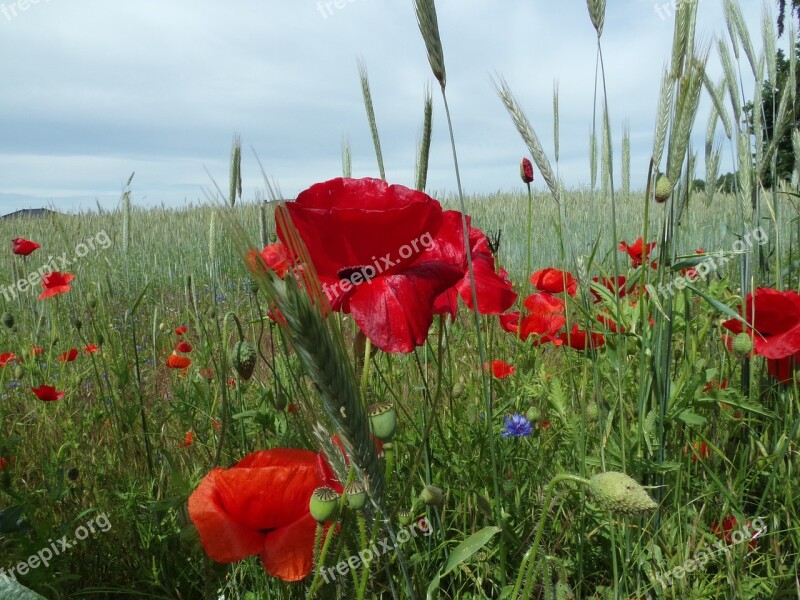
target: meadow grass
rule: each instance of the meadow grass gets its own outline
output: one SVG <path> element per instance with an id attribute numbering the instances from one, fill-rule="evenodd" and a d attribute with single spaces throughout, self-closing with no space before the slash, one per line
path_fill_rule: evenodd
<path id="1" fill-rule="evenodd" d="M 783 385 L 767 374 L 764 360 L 727 349 L 721 323 L 735 315 L 745 294 L 759 286 L 798 289 L 798 198 L 790 187 L 764 189 L 761 176 L 774 166 L 774 152 L 737 131 L 740 81 L 749 64 L 758 83 L 762 72 L 734 2 L 725 2 L 739 69 L 724 39 L 717 45 L 725 70 L 725 85 L 706 81 L 704 68 L 710 51 L 694 43 L 694 3 L 682 3 L 676 14 L 675 40 L 657 110 L 651 176 L 642 191 L 624 172 L 620 191 L 610 170 L 615 162 L 605 106 L 596 110 L 594 141 L 600 148 L 598 187 L 565 191 L 534 133 L 505 80 L 496 88 L 548 187 L 531 198 L 536 219 L 528 219 L 529 199 L 525 190 L 480 195 L 428 192 L 446 207 L 464 211 L 499 246 L 495 257 L 523 298 L 530 292 L 529 271 L 555 266 L 575 274 L 579 292 L 565 297 L 569 321 L 605 334 L 604 346 L 583 350 L 526 342 L 500 328 L 496 317 L 459 312 L 455 321 L 435 319 L 426 343 L 409 354 L 374 353 L 349 316 L 333 314 L 325 320 L 301 290 L 314 290 L 312 278 L 297 287 L 248 268 L 241 256 L 274 240 L 274 205 L 242 200 L 239 141 L 233 142 L 230 193 L 216 204 L 175 210 L 137 208 L 134 188 L 127 188 L 116 210 L 39 219 L 0 220 L 0 240 L 22 237 L 40 242 L 42 250 L 0 264 L 0 355 L 11 352 L 0 372 L 0 568 L 10 570 L 102 512 L 111 524 L 26 573 L 16 569 L 25 586 L 49 598 L 479 598 L 796 598 L 800 542 L 797 464 L 800 405 L 796 377 Z M 302 582 L 288 583 L 267 575 L 256 556 L 225 566 L 206 558 L 186 502 L 202 478 L 215 466 L 229 467 L 250 453 L 267 448 L 331 449 L 330 434 L 340 434 L 355 467 L 333 464 L 341 482 L 367 474 L 372 505 L 364 511 L 342 510 L 333 529 L 317 532 L 318 570 Z M 697 123 L 697 98 L 704 88 L 715 99 L 709 139 L 721 124 L 738 165 L 736 194 L 690 193 L 694 159 L 688 136 Z M 391 402 L 398 417 L 397 432 L 378 465 L 366 454 L 365 417 L 369 404 Z M 51 261 L 50 256 L 70 259 L 64 271 L 76 275 L 69 293 L 38 301 L 39 285 L 8 287 Z M 432 70 L 445 98 L 445 59 L 432 0 L 418 1 L 417 14 Z M 698 266 L 697 248 L 727 261 L 690 287 L 661 292 L 689 266 Z M 385 537 L 397 546 L 377 560 L 322 575 Z M 658 243 L 653 256 L 637 269 L 617 246 L 641 236 Z M 258 351 L 253 378 L 242 376 L 229 350 L 243 341 Z M 361 85 L 380 166 L 380 144 L 365 65 L 360 63 Z M 625 297 L 591 288 L 592 277 L 627 276 Z M 605 1 L 587 2 L 601 60 Z M 490 377 L 483 361 L 503 360 L 516 367 L 511 377 Z M 425 187 L 429 135 L 423 135 L 415 184 Z M 654 202 L 660 169 L 675 185 L 667 202 Z M 45 383 L 65 394 L 56 402 L 40 402 L 30 391 Z M 180 338 L 192 346 L 177 353 L 192 360 L 186 369 L 166 367 Z M 400 531 L 423 518 L 431 531 L 398 543 Z M 523 436 L 505 435 L 512 414 L 532 426 Z M 607 472 L 627 493 L 616 495 L 599 476 Z M 713 172 L 718 144 L 709 143 L 705 160 Z M 264 316 L 274 308 L 285 314 L 282 326 Z M 599 312 L 611 317 L 617 327 L 599 326 Z M 349 145 L 344 141 L 343 172 L 350 169 Z M 73 347 L 79 351 L 74 361 L 58 360 Z M 595 97 L 606 96 L 599 70 Z M 426 98 L 424 117 L 430 123 L 431 97 Z"/>

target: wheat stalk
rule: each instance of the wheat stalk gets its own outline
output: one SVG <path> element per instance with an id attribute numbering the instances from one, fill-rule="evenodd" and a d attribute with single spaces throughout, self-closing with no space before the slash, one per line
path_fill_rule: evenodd
<path id="1" fill-rule="evenodd" d="M 368 78 L 366 66 L 362 59 L 358 58 L 358 64 L 359 74 L 368 121 L 377 159 L 380 176 L 381 179 L 386 179 L 380 142 Z"/>
<path id="2" fill-rule="evenodd" d="M 429 156 L 431 143 L 432 127 L 432 113 L 433 107 L 430 89 L 426 89 L 424 108 L 424 116 L 422 132 L 422 137 L 417 158 L 416 179 L 416 190 L 424 191 L 426 186 L 429 163 Z"/>
<path id="3" fill-rule="evenodd" d="M 415 9 L 418 25 L 426 47 L 428 58 L 433 74 L 439 82 L 443 91 L 446 85 L 446 75 L 442 43 L 439 32 L 438 23 L 434 0 L 414 0 Z"/>

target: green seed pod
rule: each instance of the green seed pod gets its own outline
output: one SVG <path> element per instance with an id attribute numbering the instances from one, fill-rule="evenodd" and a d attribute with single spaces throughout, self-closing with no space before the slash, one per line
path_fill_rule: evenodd
<path id="1" fill-rule="evenodd" d="M 317 522 L 322 523 L 330 520 L 336 513 L 338 506 L 340 495 L 330 488 L 326 487 L 321 487 L 314 490 L 309 503 L 309 509 L 312 516 Z"/>
<path id="2" fill-rule="evenodd" d="M 372 404 L 369 408 L 369 417 L 373 435 L 382 441 L 387 442 L 391 440 L 396 430 L 397 422 L 397 415 L 394 406 L 389 402 Z"/>
<path id="3" fill-rule="evenodd" d="M 0 320 L 7 328 L 12 329 L 15 324 L 15 320 L 13 315 L 9 312 L 4 312 L 0 318 Z"/>
<path id="4" fill-rule="evenodd" d="M 599 410 L 597 404 L 594 402 L 590 402 L 586 407 L 586 417 L 588 422 L 593 423 L 598 421 L 599 415 Z"/>
<path id="5" fill-rule="evenodd" d="M 739 356 L 747 356 L 753 349 L 753 342 L 751 336 L 746 333 L 741 333 L 736 335 L 733 342 L 733 352 Z"/>
<path id="6" fill-rule="evenodd" d="M 401 525 L 406 526 L 410 525 L 412 521 L 412 517 L 410 511 L 406 510 L 402 510 L 397 513 L 398 520 Z"/>
<path id="7" fill-rule="evenodd" d="M 257 354 L 252 345 L 245 341 L 241 341 L 236 343 L 230 352 L 229 360 L 239 377 L 246 381 L 252 377 L 257 361 Z"/>
<path id="8" fill-rule="evenodd" d="M 365 486 L 359 481 L 353 481 L 344 489 L 347 501 L 349 507 L 354 510 L 361 510 L 366 503 L 367 497 Z"/>
<path id="9" fill-rule="evenodd" d="M 257 281 L 255 279 L 251 278 L 250 277 L 249 284 L 249 289 L 252 294 L 257 294 L 259 290 L 259 286 Z"/>
<path id="10" fill-rule="evenodd" d="M 597 474 L 592 477 L 589 483 L 589 490 L 602 508 L 611 512 L 626 515 L 639 515 L 654 511 L 658 508 L 658 504 L 653 500 L 642 486 L 631 477 L 623 473 L 611 471 Z"/>

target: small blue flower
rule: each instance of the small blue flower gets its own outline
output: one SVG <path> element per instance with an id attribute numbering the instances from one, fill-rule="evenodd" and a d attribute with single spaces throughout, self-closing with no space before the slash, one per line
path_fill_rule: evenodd
<path id="1" fill-rule="evenodd" d="M 518 414 L 513 414 L 515 415 L 505 417 L 505 429 L 501 437 L 526 437 L 530 435 L 532 431 L 532 426 L 529 420 L 525 416 Z"/>

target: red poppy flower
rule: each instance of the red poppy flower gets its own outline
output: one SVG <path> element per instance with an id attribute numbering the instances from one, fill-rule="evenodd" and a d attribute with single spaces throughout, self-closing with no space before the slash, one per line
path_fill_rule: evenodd
<path id="1" fill-rule="evenodd" d="M 610 331 L 614 332 L 618 332 L 625 333 L 626 329 L 622 326 L 618 327 L 615 321 L 609 314 L 605 313 L 599 313 L 596 318 L 602 324 Z"/>
<path id="2" fill-rule="evenodd" d="M 259 555 L 265 570 L 272 575 L 286 581 L 299 581 L 309 574 L 313 567 L 313 548 L 317 524 L 309 512 L 309 501 L 315 489 L 326 485 L 318 467 L 318 454 L 306 450 L 274 449 L 250 454 L 232 468 L 225 470 L 218 467 L 206 475 L 189 499 L 189 514 L 200 535 L 201 542 L 208 556 L 220 563 L 231 563 L 255 554 Z"/>
<path id="3" fill-rule="evenodd" d="M 491 364 L 492 372 L 495 378 L 502 379 L 507 377 L 513 374 L 516 370 L 515 366 L 509 364 L 501 360 L 493 360 Z"/>
<path id="4" fill-rule="evenodd" d="M 536 272 L 531 275 L 530 280 L 537 290 L 553 294 L 563 292 L 566 290 L 569 295 L 574 296 L 577 290 L 577 281 L 570 273 L 554 268 L 546 268 Z"/>
<path id="5" fill-rule="evenodd" d="M 172 353 L 168 358 L 166 363 L 169 368 L 178 369 L 185 369 L 189 367 L 192 363 L 191 359 Z"/>
<path id="6" fill-rule="evenodd" d="M 745 302 L 746 321 L 756 330 L 753 336 L 753 352 L 767 359 L 768 371 L 783 383 L 791 381 L 793 371 L 800 356 L 800 294 L 793 291 L 779 291 L 768 288 L 759 288 L 747 295 Z M 745 326 L 737 319 L 731 319 L 722 323 L 723 327 L 736 334 L 746 331 L 750 334 L 750 328 Z"/>
<path id="7" fill-rule="evenodd" d="M 78 350 L 75 348 L 73 348 L 68 351 L 62 353 L 59 359 L 60 362 L 71 362 L 75 360 L 78 355 Z"/>
<path id="8" fill-rule="evenodd" d="M 12 362 L 18 360 L 14 353 L 7 352 L 9 353 L 4 353 L 0 354 L 0 367 L 5 367 L 7 363 Z"/>
<path id="9" fill-rule="evenodd" d="M 178 448 L 184 448 L 188 447 L 192 445 L 194 440 L 194 435 L 191 430 L 186 433 L 183 441 L 178 444 Z"/>
<path id="10" fill-rule="evenodd" d="M 280 278 L 284 278 L 289 269 L 293 266 L 294 262 L 286 246 L 281 242 L 277 242 L 267 246 L 261 251 L 261 255 L 269 268 L 273 270 Z"/>
<path id="11" fill-rule="evenodd" d="M 16 238 L 12 240 L 12 253 L 19 255 L 28 256 L 37 249 L 41 247 L 38 243 L 22 238 Z"/>
<path id="12" fill-rule="evenodd" d="M 496 273 L 494 257 L 489 246 L 488 240 L 482 230 L 470 226 L 471 218 L 467 217 L 469 236 L 479 314 L 499 314 L 509 309 L 516 300 L 517 296 L 505 270 Z M 458 296 L 471 310 L 473 306 L 470 279 L 464 244 L 462 214 L 457 211 L 444 211 L 443 216 L 443 225 L 431 248 L 426 253 L 430 258 L 453 263 L 458 258 L 462 276 L 456 284 L 438 297 L 434 305 L 434 314 L 450 314 L 451 318 L 456 318 Z"/>
<path id="13" fill-rule="evenodd" d="M 11 456 L 13 457 L 11 457 L 7 459 L 4 457 L 0 457 L 0 471 L 4 470 L 11 465 L 13 465 L 15 461 L 15 457 Z"/>
<path id="14" fill-rule="evenodd" d="M 376 179 L 347 179 L 339 178 L 314 185 L 299 194 L 296 200 L 285 205 L 294 225 L 304 242 L 331 307 L 350 314 L 361 330 L 377 347 L 387 352 L 409 352 L 425 342 L 433 319 L 434 303 L 439 295 L 457 283 L 463 276 L 460 255 L 447 263 L 439 256 L 434 256 L 428 251 L 443 225 L 442 209 L 439 203 L 423 193 Z M 278 223 L 278 236 L 286 243 L 287 234 Z"/>
<path id="15" fill-rule="evenodd" d="M 625 285 L 626 283 L 626 279 L 623 275 L 611 278 L 606 278 L 594 277 L 592 281 L 601 285 L 608 289 L 611 294 L 614 295 L 617 289 L 620 298 L 624 297 L 627 292 Z M 602 296 L 594 289 L 589 288 L 595 298 L 595 302 L 602 302 Z"/>
<path id="16" fill-rule="evenodd" d="M 39 300 L 65 293 L 70 292 L 70 282 L 74 279 L 74 275 L 66 273 L 64 274 L 56 271 L 42 275 L 42 287 L 44 291 L 39 295 L 38 300 Z"/>
<path id="17" fill-rule="evenodd" d="M 533 182 L 534 178 L 534 173 L 532 164 L 530 160 L 526 157 L 521 159 L 520 170 L 520 175 L 523 182 L 527 184 Z"/>
<path id="18" fill-rule="evenodd" d="M 562 342 L 577 350 L 585 350 L 591 347 L 596 348 L 603 346 L 605 341 L 603 335 L 599 333 L 591 332 L 588 335 L 586 331 L 579 329 L 577 324 L 574 324 L 569 332 L 561 333 L 558 337 Z"/>
<path id="19" fill-rule="evenodd" d="M 537 345 L 549 342 L 560 346 L 563 342 L 555 335 L 567 323 L 564 315 L 565 305 L 561 299 L 547 292 L 541 292 L 528 296 L 523 303 L 529 312 L 522 320 L 520 329 L 520 320 L 521 316 L 519 312 L 515 312 L 504 314 L 499 317 L 501 327 L 505 330 L 519 336 L 523 341 L 534 335 L 533 345 Z"/>
<path id="20" fill-rule="evenodd" d="M 628 245 L 626 241 L 621 241 L 618 250 L 627 252 L 631 259 L 633 268 L 641 265 L 644 261 L 649 260 L 649 255 L 654 247 L 656 246 L 656 242 L 651 242 L 647 244 L 645 250 L 642 236 L 640 236 L 634 243 L 633 245 Z M 654 269 L 657 263 L 652 263 L 651 265 Z"/>
<path id="21" fill-rule="evenodd" d="M 184 335 L 187 331 L 187 326 L 183 325 L 180 326 L 174 329 L 174 333 L 177 335 Z"/>
<path id="22" fill-rule="evenodd" d="M 62 399 L 66 393 L 57 391 L 53 386 L 42 385 L 37 388 L 31 388 L 31 390 L 41 401 L 56 401 Z"/>
<path id="23" fill-rule="evenodd" d="M 86 354 L 92 354 L 96 352 L 96 351 L 100 349 L 100 347 L 94 344 L 90 344 L 86 346 L 85 345 L 84 350 Z"/>
<path id="24" fill-rule="evenodd" d="M 711 451 L 706 442 L 694 442 L 692 445 L 691 460 L 694 462 L 707 458 L 711 455 Z M 690 453 L 689 449 L 685 447 L 683 454 L 686 455 Z"/>
<path id="25" fill-rule="evenodd" d="M 187 342 L 181 339 L 175 346 L 175 351 L 184 353 L 188 353 L 192 351 L 192 346 Z"/>
<path id="26" fill-rule="evenodd" d="M 704 386 L 703 391 L 704 393 L 709 392 L 715 389 L 722 390 L 727 389 L 728 385 L 728 381 L 726 380 L 719 381 L 713 380 L 715 381 L 710 381 Z"/>
<path id="27" fill-rule="evenodd" d="M 711 523 L 711 529 L 715 535 L 729 544 L 738 543 L 744 540 L 745 532 L 750 533 L 751 523 L 748 521 L 743 529 L 739 532 L 743 537 L 737 542 L 734 538 L 734 533 L 738 533 L 735 529 L 737 525 L 737 520 L 733 515 L 729 515 L 722 519 L 722 523 L 716 522 Z M 751 550 L 757 547 L 757 538 L 761 532 L 757 530 L 752 533 L 747 547 Z"/>
<path id="28" fill-rule="evenodd" d="M 32 347 L 31 349 L 33 356 L 37 356 L 41 355 L 44 351 L 43 347 L 33 346 Z"/>
<path id="29" fill-rule="evenodd" d="M 548 420 L 541 420 L 537 423 L 541 429 L 549 429 L 551 426 L 551 422 Z"/>

